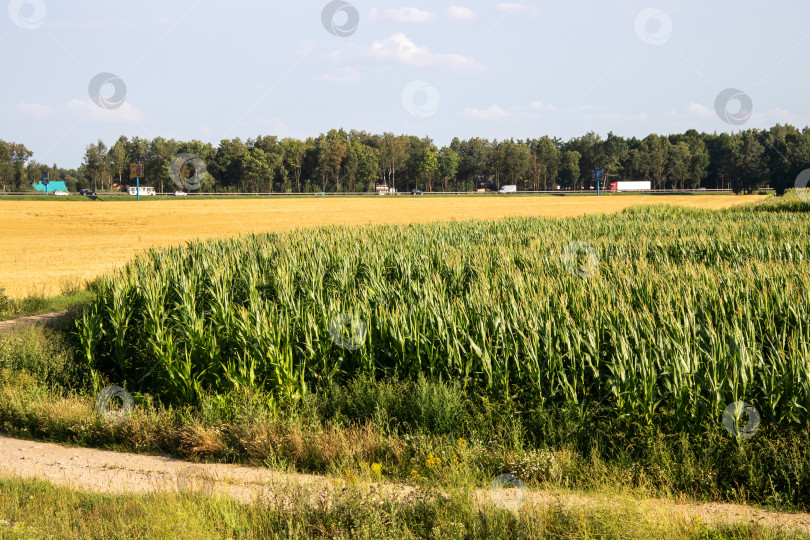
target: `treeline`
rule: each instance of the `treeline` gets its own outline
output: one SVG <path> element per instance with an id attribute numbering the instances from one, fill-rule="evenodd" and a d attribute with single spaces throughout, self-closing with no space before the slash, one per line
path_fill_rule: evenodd
<path id="1" fill-rule="evenodd" d="M 50 171 L 50 178 L 56 180 L 63 180 L 75 184 L 80 181 L 80 171 L 61 169 L 56 165 L 47 166 L 32 160 L 33 152 L 26 148 L 24 144 L 0 140 L 0 188 L 4 191 L 28 191 L 33 189 L 33 183 L 41 181 L 43 171 Z"/>
<path id="2" fill-rule="evenodd" d="M 605 139 L 593 132 L 567 141 L 546 137 L 523 140 L 454 139 L 449 146 L 439 147 L 429 138 L 339 129 L 304 140 L 263 136 L 243 141 L 239 138 L 223 140 L 216 146 L 198 141 L 183 142 L 159 137 L 151 140 L 121 136 L 109 149 L 102 141 L 89 145 L 78 171 L 47 167 L 32 160 L 32 154 L 21 144 L 0 142 L 0 179 L 5 190 L 27 190 L 41 178 L 42 170 L 51 170 L 50 180 L 64 180 L 71 191 L 86 188 L 103 190 L 129 183 L 129 163 L 145 163 L 145 177 L 141 183 L 165 192 L 176 189 L 170 174 L 171 159 L 179 153 L 190 153 L 205 161 L 207 172 L 201 177 L 203 192 L 372 192 L 376 184 L 384 183 L 402 192 L 417 188 L 426 191 L 471 191 L 490 180 L 496 189 L 504 184 L 516 184 L 520 190 L 589 189 L 592 169 L 605 170 L 605 184 L 618 180 L 650 180 L 656 189 L 724 188 L 744 193 L 769 185 L 780 191 L 792 187 L 798 174 L 810 165 L 810 128 L 798 129 L 789 125 L 777 125 L 767 130 L 752 129 L 736 133 L 708 134 L 690 130 L 682 134 L 626 138 L 609 133 Z M 194 174 L 187 164 L 181 175 Z"/>

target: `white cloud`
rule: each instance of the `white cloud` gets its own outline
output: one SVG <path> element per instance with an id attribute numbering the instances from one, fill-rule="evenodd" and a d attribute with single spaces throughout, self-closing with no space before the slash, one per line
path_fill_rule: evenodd
<path id="1" fill-rule="evenodd" d="M 690 103 L 687 109 L 687 115 L 701 117 L 711 117 L 714 113 L 708 108 L 700 104 L 696 103 Z"/>
<path id="2" fill-rule="evenodd" d="M 532 101 L 530 104 L 530 109 L 551 112 L 557 112 L 561 110 L 561 109 L 553 105 L 545 104 L 540 101 Z"/>
<path id="3" fill-rule="evenodd" d="M 666 118 L 677 119 L 682 119 L 709 118 L 715 115 L 714 111 L 698 103 L 690 103 L 684 112 L 680 112 L 673 110 L 668 111 L 665 115 Z"/>
<path id="4" fill-rule="evenodd" d="M 140 124 L 143 120 L 143 114 L 128 102 L 124 102 L 121 106 L 115 109 L 105 109 L 97 105 L 91 100 L 82 100 L 74 99 L 68 103 L 67 108 L 71 111 L 76 112 L 90 121 L 97 122 L 124 123 Z"/>
<path id="5" fill-rule="evenodd" d="M 289 131 L 286 125 L 278 117 L 262 117 L 257 117 L 255 122 L 263 132 L 271 135 L 275 135 L 283 137 L 288 135 Z"/>
<path id="6" fill-rule="evenodd" d="M 52 116 L 56 111 L 56 109 L 50 106 L 41 104 L 21 102 L 17 104 L 16 109 L 24 115 L 37 119 L 43 119 Z"/>
<path id="7" fill-rule="evenodd" d="M 800 119 L 796 114 L 786 110 L 780 108 L 776 108 L 766 112 L 772 117 L 777 120 L 781 120 L 783 122 L 796 122 Z"/>
<path id="8" fill-rule="evenodd" d="M 280 137 L 287 137 L 290 133 L 286 124 L 279 117 L 273 117 L 260 116 L 256 117 L 250 117 L 242 121 L 237 122 L 232 129 L 240 129 L 248 131 L 261 133 L 263 135 L 274 135 Z"/>
<path id="9" fill-rule="evenodd" d="M 342 68 L 338 68 L 327 74 L 322 77 L 322 80 L 329 82 L 349 84 L 361 82 L 361 73 L 357 70 L 350 67 L 344 67 Z"/>
<path id="10" fill-rule="evenodd" d="M 386 10 L 385 15 L 387 19 L 399 22 L 408 22 L 425 23 L 432 22 L 435 18 L 435 14 L 430 12 L 421 10 L 417 8 L 412 8 L 391 9 Z"/>
<path id="11" fill-rule="evenodd" d="M 687 108 L 683 111 L 670 110 L 665 113 L 664 117 L 673 121 L 679 125 L 694 127 L 694 122 L 698 120 L 713 120 L 722 121 L 714 110 L 702 105 L 698 103 L 690 103 Z M 781 108 L 776 108 L 768 110 L 753 113 L 747 121 L 740 128 L 745 129 L 752 127 L 766 127 L 778 123 L 789 123 L 793 124 L 800 123 L 800 119 L 796 114 Z M 736 112 L 733 108 L 731 112 Z"/>
<path id="12" fill-rule="evenodd" d="M 372 21 L 377 19 L 378 12 L 376 8 L 373 8 L 369 11 L 368 16 L 368 20 Z"/>
<path id="13" fill-rule="evenodd" d="M 428 68 L 451 69 L 455 71 L 469 73 L 480 73 L 484 67 L 471 57 L 455 54 L 442 54 L 432 53 L 428 48 L 418 46 L 401 32 L 381 41 L 374 40 L 371 48 L 372 56 L 377 59 L 413 67 Z"/>
<path id="14" fill-rule="evenodd" d="M 542 113 L 558 113 L 564 110 L 556 106 L 538 101 L 532 101 L 527 105 L 511 105 L 505 108 L 495 105 L 485 109 L 469 108 L 464 109 L 460 114 L 461 116 L 481 120 L 495 120 L 506 117 L 528 119 L 536 119 L 540 117 Z"/>
<path id="15" fill-rule="evenodd" d="M 605 112 L 601 112 L 585 115 L 585 119 L 589 121 L 609 121 L 613 122 L 626 121 L 647 121 L 649 118 L 646 112 L 643 111 L 638 114 L 624 114 L 614 111 L 607 111 Z"/>
<path id="16" fill-rule="evenodd" d="M 751 116 L 751 122 L 759 126 L 769 126 L 778 123 L 782 124 L 789 123 L 795 125 L 799 123 L 800 119 L 796 114 L 781 108 L 769 109 L 763 113 L 753 113 Z"/>
<path id="17" fill-rule="evenodd" d="M 524 4 L 514 3 L 501 3 L 496 7 L 499 11 L 515 15 L 534 16 L 538 14 L 538 10 L 536 7 Z"/>
<path id="18" fill-rule="evenodd" d="M 486 120 L 484 121 L 499 120 L 509 115 L 504 109 L 496 105 L 494 105 L 486 109 L 480 110 L 476 108 L 465 108 L 460 114 L 461 116 L 478 120 Z"/>
<path id="19" fill-rule="evenodd" d="M 448 16 L 454 19 L 468 20 L 475 18 L 474 14 L 470 9 L 466 7 L 454 6 L 450 6 L 447 11 Z"/>
<path id="20" fill-rule="evenodd" d="M 486 68 L 471 57 L 455 54 L 432 53 L 427 47 L 418 46 L 401 32 L 382 40 L 374 40 L 370 46 L 362 46 L 351 42 L 339 45 L 337 49 L 324 55 L 325 59 L 337 63 L 344 63 L 373 60 L 377 62 L 382 61 L 387 63 L 419 68 L 442 69 L 455 72 L 459 74 L 478 74 L 486 72 Z"/>
<path id="21" fill-rule="evenodd" d="M 578 110 L 583 111 L 585 119 L 589 121 L 608 121 L 612 122 L 627 121 L 646 121 L 650 119 L 645 110 L 637 114 L 625 114 L 608 108 L 603 106 L 584 105 L 579 107 Z"/>

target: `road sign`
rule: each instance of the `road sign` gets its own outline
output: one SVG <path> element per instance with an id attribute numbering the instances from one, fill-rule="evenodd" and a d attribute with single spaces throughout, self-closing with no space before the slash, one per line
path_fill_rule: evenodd
<path id="1" fill-rule="evenodd" d="M 595 184 L 596 182 L 597 196 L 601 195 L 600 194 L 600 186 L 602 181 L 604 177 L 604 169 L 593 169 L 592 172 L 592 180 Z"/>
<path id="2" fill-rule="evenodd" d="M 46 186 L 49 184 L 49 171 L 43 171 L 42 174 L 42 181 L 41 183 Z"/>
<path id="3" fill-rule="evenodd" d="M 130 179 L 138 179 L 143 177 L 143 173 L 144 167 L 142 163 L 135 164 L 130 164 Z"/>

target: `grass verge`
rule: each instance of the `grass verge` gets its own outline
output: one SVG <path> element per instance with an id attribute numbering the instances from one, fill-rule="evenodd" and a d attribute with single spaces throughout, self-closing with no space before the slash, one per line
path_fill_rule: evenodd
<path id="1" fill-rule="evenodd" d="M 421 377 L 413 381 L 359 377 L 342 384 L 328 384 L 312 389 L 298 405 L 280 412 L 263 392 L 234 392 L 223 395 L 207 394 L 196 407 L 173 407 L 159 403 L 152 395 L 135 393 L 135 408 L 125 423 L 106 422 L 99 412 L 90 374 L 75 358 L 71 338 L 64 330 L 26 325 L 0 336 L 0 429 L 12 436 L 114 450 L 166 455 L 197 461 L 259 465 L 283 471 L 317 473 L 345 479 L 376 473 L 379 477 L 425 487 L 455 487 L 471 489 L 487 485 L 501 473 L 515 474 L 534 489 L 607 489 L 627 486 L 642 496 L 665 497 L 680 495 L 703 501 L 751 502 L 782 510 L 808 510 L 810 498 L 810 440 L 807 434 L 764 426 L 756 436 L 743 442 L 732 439 L 721 425 L 707 426 L 702 436 L 690 436 L 673 429 L 644 432 L 635 431 L 607 414 L 580 417 L 577 411 L 525 409 L 517 401 L 492 402 L 474 389 Z"/>
<path id="2" fill-rule="evenodd" d="M 428 490 L 406 500 L 396 500 L 348 489 L 315 502 L 306 496 L 294 495 L 283 504 L 266 503 L 240 504 L 231 500 L 211 498 L 192 493 L 173 493 L 142 495 L 104 495 L 84 493 L 34 480 L 0 479 L 0 538 L 25 538 L 41 536 L 75 538 L 440 538 L 478 539 L 491 538 L 631 538 L 635 539 L 690 538 L 788 539 L 806 537 L 797 533 L 773 530 L 754 523 L 731 525 L 713 525 L 659 513 L 643 513 L 634 507 L 603 503 L 574 508 L 552 505 L 525 506 L 515 513 L 489 505 L 482 508 L 466 493 L 455 493 L 450 497 Z"/>
<path id="3" fill-rule="evenodd" d="M 67 310 L 77 312 L 90 303 L 94 297 L 94 293 L 86 288 L 66 283 L 63 287 L 63 293 L 57 296 L 48 297 L 40 294 L 34 294 L 18 299 L 8 297 L 0 286 L 0 321 L 9 320 L 28 316 Z"/>

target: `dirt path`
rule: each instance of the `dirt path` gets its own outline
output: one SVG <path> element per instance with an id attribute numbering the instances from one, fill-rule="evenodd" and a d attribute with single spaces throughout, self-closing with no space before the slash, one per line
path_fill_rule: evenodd
<path id="1" fill-rule="evenodd" d="M 243 502 L 284 502 L 286 494 L 305 494 L 312 500 L 328 498 L 329 494 L 346 486 L 343 481 L 315 475 L 281 473 L 266 469 L 222 464 L 195 464 L 163 457 L 122 453 L 13 439 L 0 435 L 0 477 L 40 478 L 57 485 L 88 491 L 114 494 L 197 491 L 212 495 L 232 497 Z M 810 534 L 810 514 L 791 514 L 763 510 L 750 506 L 716 503 L 705 504 L 683 503 L 660 499 L 641 500 L 614 496 L 589 496 L 541 491 L 524 492 L 525 498 L 518 507 L 529 505 L 545 507 L 558 505 L 570 511 L 584 506 L 619 507 L 630 505 L 649 516 L 679 516 L 690 521 L 697 518 L 708 524 L 754 522 L 774 528 L 788 528 Z M 416 489 L 409 486 L 384 483 L 363 487 L 403 500 L 414 494 Z M 473 495 L 480 504 L 499 503 L 509 507 L 515 503 L 515 497 L 509 500 L 486 490 L 480 490 Z"/>
<path id="2" fill-rule="evenodd" d="M 5 321 L 0 321 L 0 331 L 6 330 L 10 330 L 21 324 L 29 324 L 36 323 L 45 324 L 53 321 L 68 313 L 67 309 L 62 311 L 49 313 L 29 316 Z"/>
<path id="3" fill-rule="evenodd" d="M 13 439 L 0 435 L 0 475 L 44 479 L 58 485 L 94 492 L 119 494 L 128 493 L 149 493 L 173 491 L 200 491 L 206 493 L 233 497 L 243 502 L 251 502 L 269 495 L 272 490 L 281 486 L 287 487 L 291 484 L 316 490 L 330 489 L 334 484 L 327 478 L 301 474 L 292 475 L 264 469 L 221 464 L 196 464 L 164 457 L 114 452 Z"/>

